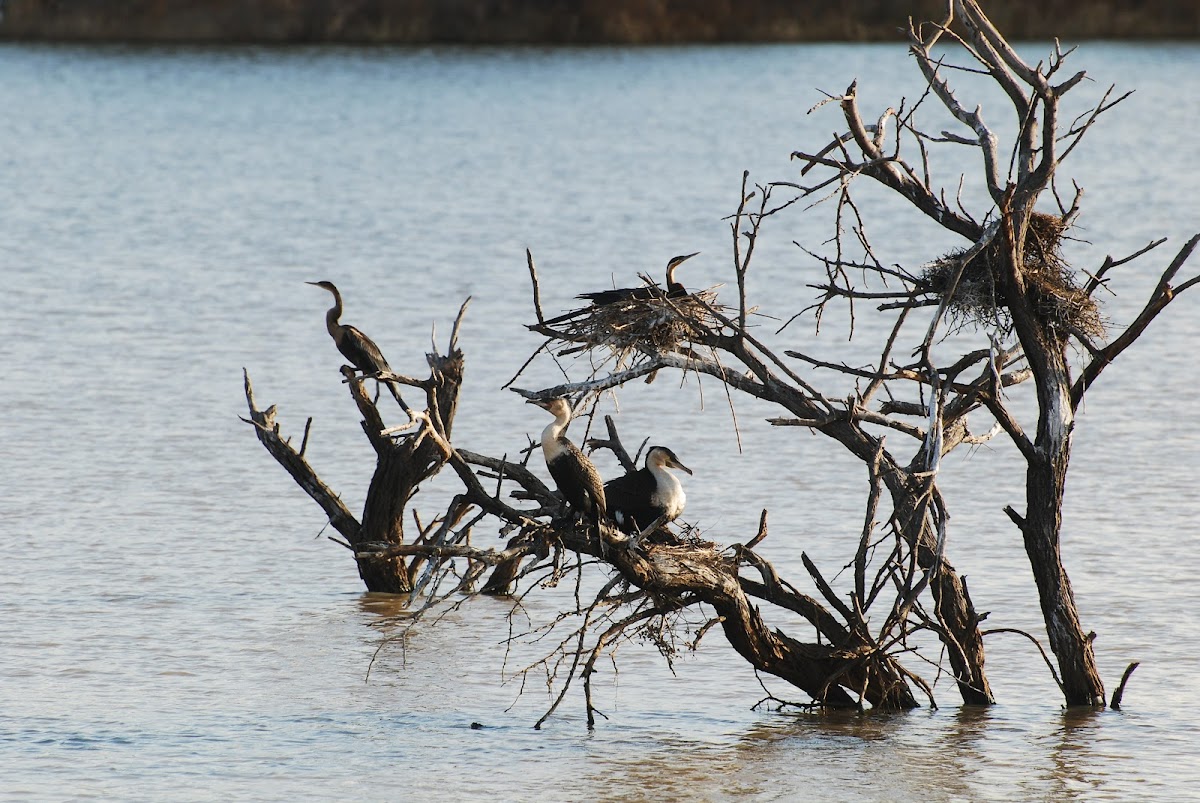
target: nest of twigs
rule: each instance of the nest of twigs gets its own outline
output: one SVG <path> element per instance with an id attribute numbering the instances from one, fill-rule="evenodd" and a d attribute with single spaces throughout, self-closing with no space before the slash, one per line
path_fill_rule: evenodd
<path id="1" fill-rule="evenodd" d="M 645 543 L 657 545 L 661 548 L 677 549 L 693 558 L 698 558 L 701 554 L 712 559 L 714 565 L 724 560 L 721 547 L 717 544 L 702 537 L 700 530 L 695 524 L 687 524 L 677 521 L 676 524 L 682 524 L 678 533 L 664 526 L 648 534 L 645 539 Z"/>
<path id="2" fill-rule="evenodd" d="M 1036 312 L 1047 325 L 1062 332 L 1077 331 L 1092 337 L 1103 337 L 1105 330 L 1098 305 L 1077 283 L 1074 273 L 1062 258 L 1060 248 L 1067 226 L 1061 218 L 1041 213 L 1033 213 L 1025 240 L 1022 273 L 1027 288 L 1034 293 Z M 998 237 L 967 264 L 947 308 L 954 323 L 1008 328 L 1012 320 L 999 288 L 1007 256 L 1005 243 Z M 926 266 L 920 277 L 928 292 L 940 296 L 948 292 L 961 263 L 965 249 L 945 255 Z"/>
<path id="3" fill-rule="evenodd" d="M 649 355 L 673 352 L 681 346 L 697 341 L 721 325 L 720 316 L 725 315 L 726 309 L 716 302 L 716 287 L 683 295 L 671 297 L 663 294 L 644 299 L 632 298 L 612 303 L 587 306 L 563 315 L 552 328 L 559 339 L 580 345 L 565 350 L 561 353 L 607 349 L 625 364 L 631 355 Z"/>

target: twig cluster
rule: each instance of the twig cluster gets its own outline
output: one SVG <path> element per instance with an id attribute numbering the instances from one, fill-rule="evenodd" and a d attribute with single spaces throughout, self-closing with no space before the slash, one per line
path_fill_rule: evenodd
<path id="1" fill-rule="evenodd" d="M 1038 296 L 1034 307 L 1049 325 L 1067 333 L 1078 332 L 1090 338 L 1102 338 L 1106 332 L 1098 304 L 1078 282 L 1074 273 L 1061 256 L 1061 243 L 1068 227 L 1063 218 L 1035 212 L 1030 218 L 1024 245 L 1022 272 L 1032 292 Z M 1011 336 L 1012 324 L 1000 285 L 1004 281 L 1006 256 L 999 242 L 993 241 L 973 258 L 965 248 L 938 258 L 923 268 L 913 289 L 923 290 L 934 297 L 947 299 L 950 324 L 954 327 L 969 324 L 1007 336 Z"/>
<path id="2" fill-rule="evenodd" d="M 615 371 L 636 367 L 660 353 L 671 352 L 698 340 L 718 324 L 715 313 L 723 309 L 717 303 L 717 288 L 712 288 L 676 297 L 660 292 L 648 298 L 632 298 L 608 304 L 592 304 L 569 312 L 549 321 L 531 325 L 530 329 L 548 336 L 559 343 L 557 354 L 563 356 L 584 352 L 610 352 Z"/>

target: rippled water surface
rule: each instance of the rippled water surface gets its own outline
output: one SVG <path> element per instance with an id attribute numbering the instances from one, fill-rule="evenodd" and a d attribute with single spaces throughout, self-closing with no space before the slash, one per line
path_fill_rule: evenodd
<path id="1" fill-rule="evenodd" d="M 714 632 L 669 670 L 651 645 L 627 644 L 597 677 L 597 705 L 609 718 L 589 735 L 575 689 L 541 732 L 530 727 L 549 705 L 544 682 L 512 680 L 537 645 L 506 650 L 509 605 L 484 598 L 379 650 L 395 601 L 365 594 L 345 550 L 326 540 L 322 513 L 267 456 L 243 422 L 242 367 L 296 438 L 314 417 L 308 457 L 356 511 L 373 465 L 321 320 L 327 299 L 304 280 L 333 279 L 347 296 L 347 319 L 375 336 L 398 371 L 420 374 L 431 333 L 444 345 L 457 305 L 473 297 L 462 335 L 469 378 L 455 434 L 460 447 L 514 454 L 544 418 L 502 387 L 535 348 L 523 249 L 534 250 L 547 309 L 567 308 L 574 293 L 658 270 L 673 253 L 702 251 L 681 277 L 694 286 L 732 282 L 728 227 L 744 168 L 758 181 L 797 179 L 790 151 L 818 148 L 838 125 L 835 109 L 807 110 L 857 77 L 865 113 L 921 93 L 902 46 L 519 50 L 89 48 L 0 46 L 0 270 L 4 285 L 0 524 L 6 546 L 0 605 L 0 797 L 15 799 L 772 799 L 873 800 L 1179 799 L 1196 795 L 1197 557 L 1199 439 L 1188 415 L 1198 378 L 1199 292 L 1187 294 L 1099 382 L 1080 419 L 1064 529 L 1066 560 L 1110 693 L 1127 662 L 1141 660 L 1120 712 L 1066 712 L 1037 650 L 1017 635 L 990 636 L 988 666 L 1000 704 L 986 711 L 959 710 L 944 679 L 936 688 L 942 708 L 892 716 L 822 716 L 753 708 L 764 688 Z M 801 550 L 834 572 L 861 529 L 862 468 L 805 430 L 771 430 L 761 420 L 772 411 L 739 401 L 740 454 L 720 390 L 660 380 L 622 393 L 620 422 L 627 439 L 668 442 L 692 468 L 687 516 L 724 544 L 743 540 L 765 506 L 773 522 L 762 552 L 798 582 Z M 1166 235 L 1165 249 L 1117 273 L 1108 316 L 1127 322 L 1176 248 L 1200 228 L 1193 140 L 1200 83 L 1200 46 L 1086 44 L 1075 57 L 1094 99 L 1110 82 L 1138 92 L 1107 116 L 1063 172 L 1088 190 L 1071 261 L 1088 270 Z M 991 625 L 1043 632 L 1027 564 L 1003 505 L 1020 505 L 1022 477 L 1012 453 L 998 444 L 952 455 L 943 474 L 953 517 L 949 552 Z M 765 313 L 785 318 L 812 300 L 810 263 L 791 241 L 818 251 L 830 233 L 828 213 L 782 218 L 764 234 L 749 288 Z M 935 232 L 864 194 L 882 261 L 918 265 L 948 245 Z M 842 359 L 846 323 L 833 315 L 818 339 L 806 319 L 772 342 Z M 563 596 L 530 596 L 525 614 L 538 625 L 551 619 Z M 546 361 L 522 377 L 527 386 L 555 384 L 562 376 Z M 874 355 L 871 323 L 861 315 L 852 349 Z M 1005 126 L 1002 99 L 989 98 L 983 111 Z M 947 172 L 975 169 L 964 149 Z M 441 488 L 418 506 L 432 515 Z"/>

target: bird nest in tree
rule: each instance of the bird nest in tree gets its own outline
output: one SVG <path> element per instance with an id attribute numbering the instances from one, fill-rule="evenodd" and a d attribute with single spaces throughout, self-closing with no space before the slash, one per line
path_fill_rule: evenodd
<path id="1" fill-rule="evenodd" d="M 694 559 L 702 555 L 711 559 L 715 566 L 724 559 L 723 548 L 717 544 L 702 537 L 700 530 L 695 524 L 685 524 L 676 520 L 676 525 L 682 524 L 678 533 L 664 526 L 646 536 L 645 543 L 656 545 L 659 549 L 676 550 L 687 554 Z"/>
<path id="2" fill-rule="evenodd" d="M 1097 304 L 1076 282 L 1074 273 L 1061 257 L 1060 246 L 1067 227 L 1061 218 L 1041 213 L 1033 213 L 1025 240 L 1022 273 L 1025 284 L 1036 295 L 1036 312 L 1046 324 L 1061 331 L 1077 330 L 1089 336 L 1103 337 L 1105 329 Z M 947 308 L 955 323 L 1008 328 L 1011 322 L 1010 314 L 1002 302 L 996 287 L 1004 271 L 1006 245 L 1001 238 L 996 238 L 966 265 Z M 920 277 L 925 290 L 939 296 L 946 294 L 959 268 L 965 249 L 945 255 L 926 266 Z"/>
<path id="3" fill-rule="evenodd" d="M 629 355 L 669 353 L 686 343 L 691 343 L 721 325 L 721 317 L 727 310 L 716 302 L 717 287 L 673 297 L 663 295 L 645 299 L 633 298 L 606 304 L 589 305 L 559 317 L 558 322 L 550 325 L 555 337 L 566 342 L 581 344 L 562 353 L 608 349 L 623 363 Z"/>
<path id="4" fill-rule="evenodd" d="M 691 564 L 703 563 L 716 567 L 728 564 L 730 557 L 718 544 L 697 538 L 681 537 L 662 530 L 647 535 L 642 547 L 652 549 L 653 554 L 665 557 L 676 556 L 687 559 Z"/>

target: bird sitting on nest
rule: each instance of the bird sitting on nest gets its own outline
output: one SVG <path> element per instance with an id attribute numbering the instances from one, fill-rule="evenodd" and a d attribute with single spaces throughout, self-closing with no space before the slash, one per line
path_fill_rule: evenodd
<path id="1" fill-rule="evenodd" d="M 632 300 L 646 300 L 667 297 L 675 298 L 687 295 L 688 291 L 683 285 L 675 280 L 675 270 L 685 261 L 700 254 L 696 252 L 691 254 L 676 256 L 669 260 L 666 270 L 666 291 L 656 284 L 651 282 L 640 287 L 622 288 L 584 293 L 577 295 L 579 299 L 589 300 L 593 305 L 600 306 Z"/>
<path id="2" fill-rule="evenodd" d="M 678 469 L 692 475 L 692 470 L 683 464 L 671 449 L 663 446 L 653 446 L 647 451 L 643 468 L 612 480 L 605 484 L 604 488 L 609 514 L 623 531 L 635 537 L 648 529 L 656 528 L 676 519 L 682 514 L 686 503 L 686 495 L 680 481 L 669 469 Z"/>
<path id="3" fill-rule="evenodd" d="M 558 316 L 544 321 L 545 325 L 559 324 L 578 317 L 597 307 L 605 307 L 633 302 L 641 302 L 671 298 L 680 298 L 689 294 L 686 288 L 675 279 L 675 271 L 684 262 L 701 253 L 695 252 L 690 254 L 676 256 L 669 260 L 666 270 L 666 289 L 642 275 L 647 284 L 637 287 L 628 287 L 582 293 L 575 297 L 591 302 L 589 307 L 569 311 Z"/>

